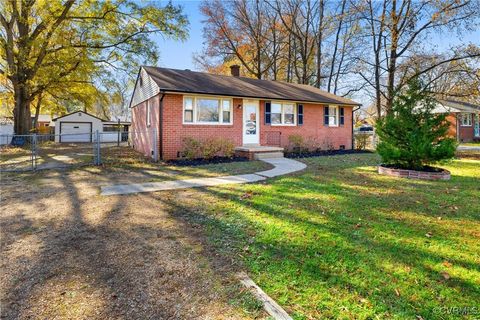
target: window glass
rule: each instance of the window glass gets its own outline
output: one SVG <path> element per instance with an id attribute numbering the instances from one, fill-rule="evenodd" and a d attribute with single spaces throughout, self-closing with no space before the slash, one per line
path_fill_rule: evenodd
<path id="1" fill-rule="evenodd" d="M 193 122 L 193 98 L 188 97 L 190 98 L 184 98 L 184 122 Z"/>
<path id="2" fill-rule="evenodd" d="M 274 124 L 281 124 L 282 122 L 281 115 L 282 109 L 282 105 L 279 103 L 271 103 L 271 123 Z"/>
<path id="3" fill-rule="evenodd" d="M 193 110 L 193 98 L 185 98 L 185 109 L 188 110 Z"/>
<path id="4" fill-rule="evenodd" d="M 229 123 L 230 121 L 230 117 L 231 109 L 230 100 L 223 100 L 222 105 L 222 122 L 225 123 Z"/>
<path id="5" fill-rule="evenodd" d="M 294 105 L 290 104 L 284 104 L 284 124 L 294 124 Z"/>
<path id="6" fill-rule="evenodd" d="M 340 125 L 344 125 L 345 123 L 345 111 L 343 110 L 345 110 L 342 106 L 339 110 L 340 116 Z"/>
<path id="7" fill-rule="evenodd" d="M 337 108 L 335 107 L 331 107 L 330 105 L 329 110 L 329 125 L 334 126 L 338 125 L 337 124 Z"/>
<path id="8" fill-rule="evenodd" d="M 219 120 L 219 100 L 215 99 L 197 99 L 197 121 L 200 122 L 218 122 Z"/>
<path id="9" fill-rule="evenodd" d="M 471 126 L 472 124 L 471 119 L 471 115 L 469 114 L 462 114 L 462 125 L 465 126 Z"/>

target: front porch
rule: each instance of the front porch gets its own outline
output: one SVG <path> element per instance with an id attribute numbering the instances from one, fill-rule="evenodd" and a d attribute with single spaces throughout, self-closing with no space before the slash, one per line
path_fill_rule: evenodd
<path id="1" fill-rule="evenodd" d="M 284 158 L 284 147 L 272 146 L 248 145 L 243 145 L 245 146 L 235 147 L 235 155 L 239 157 L 245 157 L 251 160 L 259 160 L 277 158 Z"/>

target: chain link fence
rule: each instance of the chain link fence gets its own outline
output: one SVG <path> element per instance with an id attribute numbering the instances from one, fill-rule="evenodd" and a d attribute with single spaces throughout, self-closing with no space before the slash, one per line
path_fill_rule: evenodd
<path id="1" fill-rule="evenodd" d="M 0 171 L 26 171 L 48 169 L 56 169 L 89 165 L 106 165 L 129 164 L 148 161 L 158 161 L 158 147 L 147 156 L 133 148 L 134 144 L 143 144 L 151 146 L 158 146 L 158 139 L 156 129 L 151 130 L 122 132 L 124 131 L 108 132 L 98 132 L 67 134 L 0 135 Z"/>

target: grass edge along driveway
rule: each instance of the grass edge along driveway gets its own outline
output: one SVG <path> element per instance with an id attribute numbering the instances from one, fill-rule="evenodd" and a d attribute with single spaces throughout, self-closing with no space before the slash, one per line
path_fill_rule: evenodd
<path id="1" fill-rule="evenodd" d="M 241 262 L 254 281 L 279 303 L 296 319 L 336 318 L 349 319 L 457 319 L 463 316 L 447 308 L 461 308 L 465 318 L 479 317 L 480 292 L 480 160 L 456 160 L 443 166 L 452 172 L 452 181 L 425 181 L 401 179 L 377 175 L 375 166 L 379 161 L 376 155 L 366 154 L 313 158 L 303 160 L 309 165 L 305 172 L 257 184 L 212 188 L 200 190 L 178 204 L 188 218 L 204 224 L 211 242 L 222 255 Z"/>

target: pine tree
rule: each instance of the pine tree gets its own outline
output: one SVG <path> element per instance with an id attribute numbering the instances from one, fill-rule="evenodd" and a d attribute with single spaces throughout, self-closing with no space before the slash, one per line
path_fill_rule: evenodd
<path id="1" fill-rule="evenodd" d="M 426 166 L 434 164 L 440 161 L 453 158 L 456 150 L 456 140 L 447 136 L 449 124 L 446 120 L 446 114 L 432 113 L 435 106 L 435 100 L 423 89 L 420 79 L 412 79 L 404 93 L 399 94 L 393 101 L 392 112 L 377 121 L 376 129 L 380 140 L 377 150 L 385 164 L 407 169 L 422 170 Z"/>

